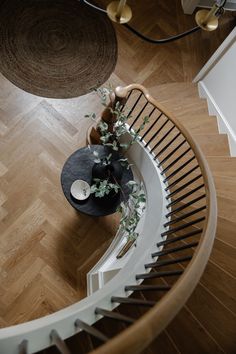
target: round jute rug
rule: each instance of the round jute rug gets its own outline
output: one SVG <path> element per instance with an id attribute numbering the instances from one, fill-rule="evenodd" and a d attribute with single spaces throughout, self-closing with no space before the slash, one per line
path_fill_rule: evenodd
<path id="1" fill-rule="evenodd" d="M 117 44 L 115 32 L 111 23 L 106 15 L 91 8 L 76 0 L 3 0 L 0 3 L 0 71 L 5 77 L 17 86 L 26 91 L 39 96 L 55 98 L 67 98 L 80 96 L 101 85 L 108 79 L 114 69 L 117 58 Z"/>

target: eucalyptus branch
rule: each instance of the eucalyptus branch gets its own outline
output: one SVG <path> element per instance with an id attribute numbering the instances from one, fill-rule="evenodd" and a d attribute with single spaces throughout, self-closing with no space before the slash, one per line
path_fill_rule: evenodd
<path id="1" fill-rule="evenodd" d="M 137 239 L 139 235 L 135 230 L 140 219 L 145 209 L 146 197 L 143 188 L 142 184 L 138 184 L 137 182 L 131 181 L 126 184 L 132 187 L 132 191 L 130 195 L 128 200 L 121 203 L 117 210 L 117 211 L 121 213 L 120 229 L 124 236 L 127 237 L 127 240 L 133 239 Z"/>
<path id="2" fill-rule="evenodd" d="M 127 240 L 136 240 L 139 235 L 136 230 L 138 223 L 145 208 L 146 201 L 146 197 L 144 192 L 143 185 L 133 181 L 129 181 L 127 184 L 131 190 L 127 201 L 121 184 L 117 180 L 110 170 L 108 177 L 107 175 L 105 180 L 98 179 L 94 179 L 91 188 L 91 193 L 94 193 L 96 197 L 103 197 L 109 194 L 113 189 L 117 194 L 120 190 L 123 200 L 117 210 L 121 214 L 120 227 L 119 229 Z M 115 122 L 111 126 L 102 120 L 98 123 L 97 128 L 99 128 L 101 144 L 104 146 L 110 147 L 113 151 L 118 151 L 122 148 L 125 152 L 139 139 L 139 135 L 149 121 L 149 116 L 145 116 L 138 127 L 129 131 L 127 127 L 128 121 L 132 118 L 130 110 L 126 108 L 118 101 L 114 107 L 109 106 L 107 99 L 111 93 L 111 90 L 107 89 L 97 89 L 96 91 L 101 99 L 102 104 L 108 109 L 109 109 L 114 118 Z M 112 154 L 101 158 L 98 153 L 94 151 L 94 162 L 107 166 L 111 163 Z M 122 167 L 131 168 L 127 158 L 122 158 L 118 159 Z M 120 142 L 121 137 L 129 132 L 131 137 L 130 141 L 127 143 Z M 95 113 L 84 116 L 95 120 L 96 118 Z"/>
<path id="3" fill-rule="evenodd" d="M 102 120 L 98 124 L 98 128 L 101 135 L 100 140 L 103 145 L 111 147 L 113 150 L 118 151 L 119 147 L 120 147 L 127 151 L 132 144 L 138 139 L 140 133 L 148 122 L 149 116 L 145 116 L 142 121 L 141 125 L 139 126 L 137 130 L 131 131 L 129 132 L 132 138 L 128 144 L 120 143 L 119 141 L 120 137 L 128 132 L 127 123 L 132 117 L 130 114 L 130 109 L 126 108 L 124 111 L 124 107 L 119 101 L 115 103 L 115 107 L 109 107 L 107 100 L 113 90 L 110 88 L 100 88 L 95 90 L 101 100 L 102 105 L 104 105 L 116 117 L 116 121 L 114 124 L 112 133 L 109 129 L 109 125 Z M 84 116 L 87 118 L 92 118 L 92 120 L 96 120 L 96 113 L 92 113 Z"/>
<path id="4" fill-rule="evenodd" d="M 109 194 L 113 189 L 115 193 L 119 193 L 118 192 L 120 188 L 119 185 L 109 182 L 107 179 L 103 180 L 99 179 L 95 179 L 92 181 L 96 182 L 91 186 L 91 191 L 92 195 L 94 192 L 95 196 L 101 198 Z"/>

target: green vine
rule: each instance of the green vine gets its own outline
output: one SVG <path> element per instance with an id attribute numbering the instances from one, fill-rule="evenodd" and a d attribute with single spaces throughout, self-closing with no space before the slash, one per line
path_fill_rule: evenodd
<path id="1" fill-rule="evenodd" d="M 129 109 L 125 109 L 118 101 L 114 108 L 108 106 L 108 98 L 111 92 L 110 89 L 105 88 L 96 90 L 101 100 L 101 102 L 105 107 L 110 109 L 111 112 L 116 118 L 112 131 L 109 131 L 109 127 L 107 123 L 102 120 L 98 123 L 98 127 L 101 136 L 100 138 L 102 146 L 107 146 L 113 151 L 121 151 L 124 153 L 139 139 L 139 135 L 149 121 L 149 117 L 145 115 L 139 127 L 130 131 L 128 129 L 128 120 L 131 118 Z M 143 185 L 134 181 L 129 181 L 127 184 L 131 190 L 128 201 L 124 198 L 117 209 L 121 216 L 119 229 L 127 240 L 136 240 L 139 235 L 136 229 L 138 223 L 145 209 L 146 198 Z M 116 180 L 115 183 L 111 183 L 108 179 L 102 180 L 98 179 L 94 179 L 91 188 L 91 193 L 94 193 L 96 197 L 101 198 L 108 194 L 112 191 L 124 193 L 122 188 Z M 94 150 L 94 162 L 99 163 L 105 166 L 109 165 L 111 161 L 112 155 L 111 153 L 104 157 L 100 157 L 98 153 Z M 126 157 L 123 157 L 118 160 L 123 167 L 129 169 L 131 165 Z M 129 132 L 131 138 L 128 143 L 121 143 L 120 141 L 121 137 Z M 96 121 L 96 114 L 92 113 L 85 116 L 87 118 L 91 118 Z"/>
<path id="2" fill-rule="evenodd" d="M 125 238 L 126 237 L 127 241 L 132 240 L 136 240 L 139 235 L 136 231 L 137 225 L 145 209 L 146 197 L 144 192 L 143 185 L 134 181 L 130 181 L 126 184 L 132 188 L 129 198 L 126 202 L 121 202 L 117 210 L 121 214 L 120 225 L 120 230 Z"/>

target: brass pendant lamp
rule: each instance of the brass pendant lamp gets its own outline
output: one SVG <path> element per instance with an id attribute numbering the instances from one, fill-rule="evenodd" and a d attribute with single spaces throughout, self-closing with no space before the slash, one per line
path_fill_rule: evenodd
<path id="1" fill-rule="evenodd" d="M 107 7 L 107 14 L 110 19 L 115 22 L 122 24 L 129 22 L 132 17 L 132 11 L 130 7 L 126 4 L 126 0 L 121 0 L 119 1 L 112 1 Z"/>
<path id="2" fill-rule="evenodd" d="M 218 28 L 218 24 L 219 24 L 218 18 L 224 13 L 224 8 L 223 8 L 226 2 L 227 1 L 216 1 L 215 3 L 210 10 L 211 11 L 205 10 L 200 10 L 196 13 L 195 18 L 197 25 L 206 31 L 212 31 Z"/>

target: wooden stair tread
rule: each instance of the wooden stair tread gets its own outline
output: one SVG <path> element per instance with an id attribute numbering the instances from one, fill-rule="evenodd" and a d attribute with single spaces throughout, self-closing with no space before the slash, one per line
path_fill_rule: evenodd
<path id="1" fill-rule="evenodd" d="M 228 244 L 234 246 L 232 247 L 236 247 L 236 236 L 235 238 L 236 230 L 236 225 L 235 221 L 231 221 L 223 218 L 223 217 L 218 216 L 217 228 L 216 233 L 216 237 Z"/>
<path id="2" fill-rule="evenodd" d="M 151 354 L 156 353 L 157 348 L 160 353 L 178 354 L 180 353 L 173 340 L 168 331 L 165 330 L 149 345 L 150 351 L 143 350 L 142 354 Z"/>
<path id="3" fill-rule="evenodd" d="M 212 134 L 219 134 L 218 127 L 216 120 L 217 119 L 211 118 L 208 116 L 202 118 L 202 120 L 198 118 L 197 116 L 195 121 L 192 116 L 190 120 L 189 117 L 183 116 L 184 117 L 178 116 L 178 120 L 187 128 L 192 135 L 195 135 L 200 134 L 198 135 L 204 134 L 209 131 L 211 135 Z"/>
<path id="4" fill-rule="evenodd" d="M 218 266 L 218 264 L 214 262 L 214 259 L 211 259 L 208 263 L 206 268 L 201 279 L 201 283 L 205 286 L 218 298 L 223 300 L 224 304 L 228 309 L 236 314 L 236 298 L 235 300 L 236 283 L 235 278 L 231 276 L 228 272 L 222 271 L 222 266 Z M 227 255 L 224 256 L 227 257 Z"/>
<path id="5" fill-rule="evenodd" d="M 214 155 L 215 156 L 229 156 L 230 154 L 228 140 L 228 136 L 225 134 L 208 134 L 210 135 L 204 134 L 206 135 L 194 135 L 195 139 L 200 146 L 201 149 L 206 156 L 210 155 L 210 156 Z"/>
<path id="6" fill-rule="evenodd" d="M 158 102 L 169 101 L 169 102 L 176 101 L 176 99 L 179 103 L 181 102 L 184 106 L 184 104 L 188 99 L 192 100 L 193 99 L 199 99 L 197 85 L 187 82 L 179 82 L 177 83 L 169 83 L 163 84 L 156 86 L 149 87 L 149 90 L 153 97 L 155 97 Z M 203 105 L 206 105 L 206 102 L 204 100 L 200 100 Z"/>
<path id="7" fill-rule="evenodd" d="M 236 322 L 235 315 L 224 306 L 223 302 L 219 301 L 214 294 L 209 291 L 206 287 L 199 284 L 188 301 L 186 305 L 197 319 L 205 328 L 225 352 L 229 353 L 233 353 L 235 346 L 234 340 L 232 340 L 234 337 L 235 326 Z"/>
<path id="8" fill-rule="evenodd" d="M 214 175 L 214 181 L 217 193 L 217 195 L 223 197 L 231 199 L 236 200 L 236 179 L 232 177 L 222 176 Z"/>
<path id="9" fill-rule="evenodd" d="M 236 290 L 235 267 L 235 249 L 233 249 L 229 246 L 224 244 L 222 247 L 222 242 L 218 240 L 215 240 L 213 251 L 206 268 L 200 281 L 204 285 L 211 290 L 212 293 L 216 295 L 216 297 L 220 299 L 224 299 L 223 303 L 228 309 L 236 314 L 236 300 L 234 295 Z M 174 258 L 181 254 L 181 255 L 187 255 L 186 251 L 181 251 L 181 253 L 171 254 Z M 189 240 L 183 240 L 178 243 L 178 245 L 187 245 Z M 166 280 L 172 284 L 172 278 Z M 189 242 L 193 242 L 192 238 Z M 165 246 L 165 250 L 169 248 Z"/>
<path id="10" fill-rule="evenodd" d="M 230 274 L 233 277 L 235 277 L 236 271 L 236 248 L 233 247 L 225 243 L 218 239 L 215 239 L 213 249 L 211 254 L 210 259 L 220 267 Z"/>
<path id="11" fill-rule="evenodd" d="M 236 200 L 227 198 L 221 196 L 217 196 L 218 214 L 221 217 L 232 222 L 236 222 Z"/>
<path id="12" fill-rule="evenodd" d="M 223 353 L 223 351 L 213 338 L 209 334 L 205 328 L 192 313 L 189 309 L 185 306 L 179 313 L 167 328 L 167 332 L 181 351 L 180 353 L 187 354 L 192 353 L 196 354 L 203 353 L 210 353 L 213 349 L 214 353 Z M 181 331 L 178 330 L 181 328 Z"/>
<path id="13" fill-rule="evenodd" d="M 227 352 L 231 347 L 231 351 L 234 345 L 232 341 L 229 341 L 229 336 L 233 334 L 235 321 L 235 300 L 230 297 L 227 301 L 229 301 L 229 306 L 227 307 L 224 301 L 224 298 L 217 298 L 220 292 L 225 291 L 222 288 L 217 288 L 217 293 L 212 291 L 216 285 L 218 280 L 216 278 L 214 282 L 211 278 L 211 284 L 208 288 L 208 280 L 209 274 L 206 273 L 203 283 L 201 280 L 197 287 L 194 291 L 187 303 L 186 306 L 195 319 L 197 319 L 198 323 L 202 325 L 204 329 L 216 343 L 218 343 L 223 350 Z M 219 325 L 219 319 L 224 317 L 224 323 L 226 324 L 228 320 L 228 328 L 217 328 L 217 322 Z M 210 313 L 210 315 L 208 311 L 208 316 L 205 316 L 205 311 L 207 311 L 208 304 L 212 304 Z M 235 288 L 235 279 L 230 278 L 232 285 L 233 283 Z M 220 338 L 218 338 L 218 330 L 221 331 Z M 176 258 L 177 256 L 173 254 L 171 257 Z M 183 265 L 178 265 L 178 267 L 183 267 Z M 168 277 L 167 282 L 171 281 Z M 231 295 L 234 290 L 233 288 L 231 291 Z M 175 318 L 172 323 L 175 324 Z M 230 310 L 234 309 L 234 313 Z M 211 267 L 215 265 L 212 263 Z M 175 264 L 175 269 L 177 266 Z"/>
<path id="14" fill-rule="evenodd" d="M 211 155 L 213 156 L 207 156 L 207 160 L 210 168 L 212 172 L 213 176 L 220 176 L 225 177 L 223 176 L 230 177 L 236 177 L 236 157 L 224 156 L 214 156 L 214 154 Z"/>

